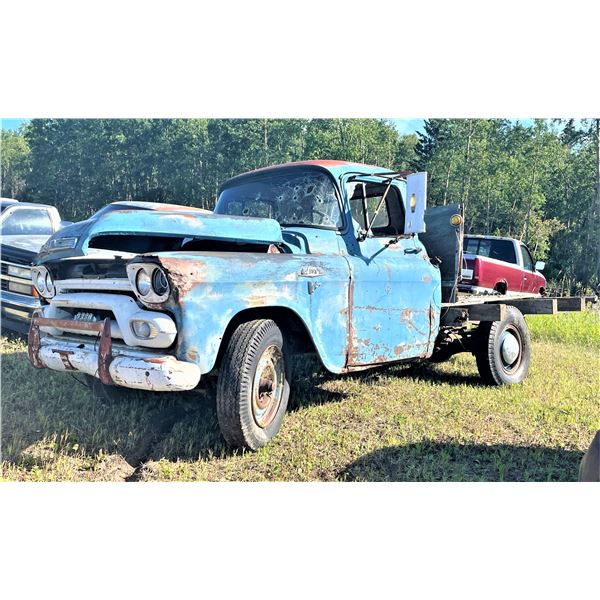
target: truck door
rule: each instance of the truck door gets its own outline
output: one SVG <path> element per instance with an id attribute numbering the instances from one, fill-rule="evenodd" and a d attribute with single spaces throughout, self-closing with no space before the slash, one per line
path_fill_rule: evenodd
<path id="1" fill-rule="evenodd" d="M 347 185 L 353 227 L 346 237 L 350 275 L 349 312 L 350 328 L 347 366 L 369 365 L 428 355 L 432 349 L 438 326 L 440 283 L 439 272 L 431 264 L 423 246 L 416 236 L 404 236 L 404 207 L 402 199 L 404 182 L 395 182 L 391 187 L 372 226 L 370 235 L 364 236 L 388 185 L 379 182 L 370 183 L 360 182 Z"/>

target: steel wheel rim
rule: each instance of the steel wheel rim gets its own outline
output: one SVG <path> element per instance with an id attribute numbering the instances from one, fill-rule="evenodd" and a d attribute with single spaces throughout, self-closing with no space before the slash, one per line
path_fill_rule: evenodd
<path id="1" fill-rule="evenodd" d="M 260 356 L 255 373 L 252 391 L 252 412 L 254 420 L 260 428 L 267 428 L 273 421 L 277 413 L 282 400 L 285 374 L 283 356 L 280 348 L 275 345 L 270 345 Z"/>
<path id="2" fill-rule="evenodd" d="M 518 367 L 520 365 L 522 353 L 522 344 L 521 337 L 517 329 L 509 325 L 503 332 L 500 341 L 500 357 L 503 368 L 505 372 L 510 373 L 514 372 Z"/>

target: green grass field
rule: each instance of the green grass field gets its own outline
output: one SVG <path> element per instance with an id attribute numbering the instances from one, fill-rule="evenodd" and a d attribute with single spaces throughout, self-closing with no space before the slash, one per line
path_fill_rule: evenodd
<path id="1" fill-rule="evenodd" d="M 1 338 L 2 378 L 2 480 L 69 481 L 321 480 L 326 481 L 498 481 L 576 481 L 579 462 L 600 424 L 600 317 L 597 312 L 551 316 L 527 317 L 535 344 L 529 377 L 520 386 L 497 388 L 481 386 L 473 358 L 465 353 L 437 366 L 393 367 L 365 374 L 336 378 L 307 365 L 295 377 L 292 405 L 279 436 L 267 447 L 255 453 L 231 452 L 221 440 L 217 425 L 213 388 L 186 394 L 154 396 L 111 404 L 101 402 L 71 376 L 30 367 L 24 342 Z"/>

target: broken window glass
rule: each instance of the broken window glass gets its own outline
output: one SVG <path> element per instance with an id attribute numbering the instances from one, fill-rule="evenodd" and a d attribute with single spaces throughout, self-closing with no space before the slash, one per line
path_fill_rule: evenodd
<path id="1" fill-rule="evenodd" d="M 214 212 L 220 214 L 255 217 L 265 217 L 275 219 L 283 226 L 316 226 L 335 229 L 342 228 L 342 217 L 333 182 L 327 174 L 314 170 L 296 170 L 292 173 L 274 173 L 260 177 L 244 179 L 225 188 L 221 193 Z"/>

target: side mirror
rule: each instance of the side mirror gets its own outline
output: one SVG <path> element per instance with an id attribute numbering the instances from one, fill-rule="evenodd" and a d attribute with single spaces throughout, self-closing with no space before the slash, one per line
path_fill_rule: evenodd
<path id="1" fill-rule="evenodd" d="M 543 271 L 543 270 L 545 267 L 545 262 L 543 261 L 536 261 L 534 269 L 537 271 Z"/>
<path id="2" fill-rule="evenodd" d="M 417 233 L 424 233 L 426 229 L 424 217 L 426 206 L 427 182 L 427 172 L 421 172 L 408 175 L 407 178 L 404 233 L 406 234 Z"/>

